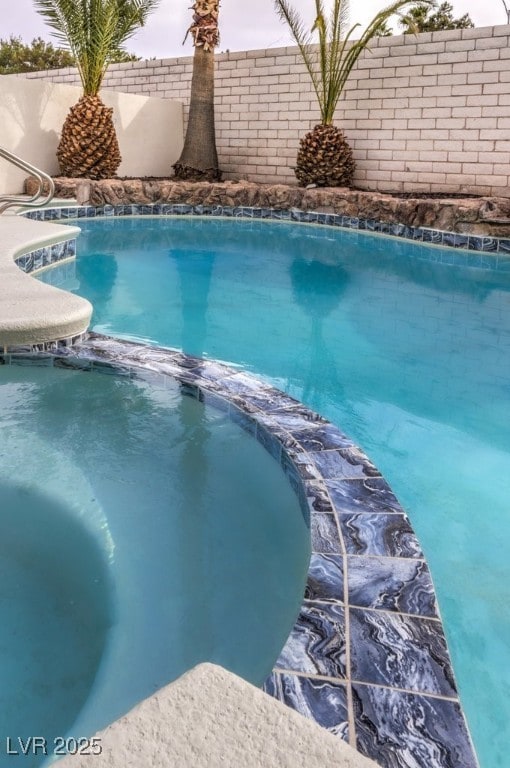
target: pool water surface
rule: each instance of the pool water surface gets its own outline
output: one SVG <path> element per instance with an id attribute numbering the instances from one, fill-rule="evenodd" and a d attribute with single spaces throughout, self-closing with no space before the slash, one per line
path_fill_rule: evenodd
<path id="1" fill-rule="evenodd" d="M 94 330 L 182 348 L 187 352 L 231 361 L 259 374 L 336 423 L 360 444 L 383 472 L 409 514 L 431 566 L 463 702 L 483 768 L 505 768 L 510 718 L 510 559 L 509 493 L 510 489 L 510 271 L 483 268 L 482 258 L 465 257 L 465 265 L 451 263 L 463 258 L 452 251 L 363 233 L 320 227 L 265 222 L 200 219 L 112 219 L 79 221 L 82 228 L 74 274 L 66 266 L 49 271 L 42 278 L 76 291 L 94 304 Z M 377 534 L 374 530 L 374 550 L 377 554 Z"/>

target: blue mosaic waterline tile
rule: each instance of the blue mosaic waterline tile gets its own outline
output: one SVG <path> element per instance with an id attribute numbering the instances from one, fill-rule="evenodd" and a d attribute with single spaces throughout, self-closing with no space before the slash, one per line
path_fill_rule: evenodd
<path id="1" fill-rule="evenodd" d="M 345 685 L 340 683 L 274 671 L 265 682 L 264 689 L 267 693 L 306 717 L 320 724 L 334 734 L 346 741 L 349 739 L 347 689 Z"/>
<path id="2" fill-rule="evenodd" d="M 292 671 L 341 679 L 346 677 L 346 669 L 345 609 L 341 605 L 307 601 L 302 605 L 300 613 L 292 631 L 275 665 L 275 670 Z"/>
<path id="3" fill-rule="evenodd" d="M 15 262 L 20 269 L 26 273 L 30 273 L 55 264 L 65 259 L 70 259 L 75 257 L 76 253 L 76 239 L 73 238 L 66 241 L 46 246 L 35 250 L 16 258 Z"/>
<path id="4" fill-rule="evenodd" d="M 312 600 L 328 601 L 336 603 L 342 603 L 344 598 L 344 569 L 343 556 L 330 553 L 326 554 L 312 553 L 309 566 L 308 577 L 305 589 L 305 599 Z"/>
<path id="5" fill-rule="evenodd" d="M 402 514 L 386 514 L 382 513 L 370 514 L 365 513 L 361 514 L 339 514 L 340 526 L 347 553 L 362 555 L 377 555 L 388 557 L 423 558 L 424 556 L 416 536 L 406 515 Z"/>
<path id="6" fill-rule="evenodd" d="M 329 554 L 338 553 L 341 547 L 337 525 L 334 516 L 330 514 L 314 514 L 311 519 L 310 532 L 312 553 Z"/>
<path id="7" fill-rule="evenodd" d="M 459 703 L 437 698 L 411 694 L 383 687 L 353 684 L 352 688 L 356 726 L 356 745 L 359 751 L 373 759 L 383 768 L 422 768 L 477 768 L 478 764 L 470 740 Z"/>
<path id="8" fill-rule="evenodd" d="M 377 476 L 360 479 L 352 479 L 346 482 L 336 478 L 337 464 L 329 461 L 322 463 L 327 472 L 323 473 L 326 487 L 338 513 L 347 514 L 403 514 L 404 512 L 396 497 L 387 483 L 382 477 Z"/>
<path id="9" fill-rule="evenodd" d="M 86 206 L 76 207 L 48 208 L 24 213 L 25 217 L 40 220 L 72 219 L 88 217 L 149 216 L 178 216 L 185 215 L 227 217 L 277 220 L 339 227 L 380 234 L 431 244 L 453 249 L 487 253 L 510 254 L 510 239 L 448 232 L 429 228 L 413 227 L 399 223 L 376 221 L 377 220 L 295 209 L 283 210 L 271 208 L 259 208 L 244 206 L 232 207 L 217 205 L 162 204 L 157 203 L 146 205 L 137 204 L 116 206 L 108 205 L 97 207 Z M 497 259 L 486 262 L 467 259 L 466 265 L 475 268 L 499 270 L 500 265 Z M 428 255 L 421 254 L 419 258 L 438 261 L 433 249 L 428 249 Z"/>
<path id="10" fill-rule="evenodd" d="M 427 565 L 423 560 L 409 559 L 398 557 L 362 557 L 349 555 L 347 559 L 348 563 L 348 581 L 349 601 L 351 605 L 437 618 L 437 607 L 433 584 Z"/>
<path id="11" fill-rule="evenodd" d="M 439 695 L 455 698 L 457 693 L 447 650 L 445 637 L 439 622 L 421 618 L 390 613 L 350 608 L 351 674 L 353 679 L 388 687 Z"/>

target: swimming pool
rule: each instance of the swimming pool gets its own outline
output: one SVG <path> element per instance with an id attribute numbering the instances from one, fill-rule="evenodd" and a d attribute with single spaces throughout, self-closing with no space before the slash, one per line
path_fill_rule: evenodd
<path id="1" fill-rule="evenodd" d="M 127 219 L 79 222 L 83 229 L 75 275 L 67 285 L 93 301 L 95 329 L 178 346 L 187 351 L 233 361 L 259 373 L 333 420 L 351 434 L 378 464 L 410 514 L 433 571 L 463 700 L 484 768 L 503 766 L 508 732 L 509 671 L 508 552 L 507 500 L 510 471 L 510 442 L 507 427 L 510 375 L 509 272 L 489 268 L 490 255 L 466 254 L 359 233 L 304 226 L 245 221 Z M 373 548 L 384 531 L 373 531 Z M 46 279 L 60 279 L 54 269 Z"/>
<path id="2" fill-rule="evenodd" d="M 177 383 L 146 371 L 129 378 L 103 365 L 88 372 L 54 368 L 50 357 L 2 366 L 0 382 L 0 566 L 2 574 L 0 602 L 4 619 L 0 628 L 0 721 L 2 725 L 1 765 L 17 764 L 5 746 L 38 734 L 50 743 L 59 736 L 89 736 L 204 659 L 220 664 L 260 686 L 270 672 L 291 629 L 301 604 L 310 554 L 309 525 L 282 469 L 255 439 L 218 410 L 184 395 Z"/>

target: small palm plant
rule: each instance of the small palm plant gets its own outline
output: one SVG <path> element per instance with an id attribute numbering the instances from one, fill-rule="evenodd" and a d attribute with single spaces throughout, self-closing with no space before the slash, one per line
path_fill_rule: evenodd
<path id="1" fill-rule="evenodd" d="M 62 131 L 57 154 L 62 173 L 67 176 L 100 179 L 115 176 L 121 157 L 113 121 L 113 109 L 105 106 L 98 95 L 107 67 L 113 60 L 117 60 L 123 44 L 139 27 L 144 25 L 148 15 L 156 6 L 159 0 L 35 0 L 35 7 L 53 30 L 56 39 L 70 49 L 75 59 L 83 88 L 83 95 L 68 113 Z"/>
<path id="2" fill-rule="evenodd" d="M 301 186 L 313 184 L 320 186 L 351 186 L 355 166 L 352 151 L 341 130 L 333 125 L 334 113 L 351 72 L 359 56 L 368 46 L 371 40 L 385 31 L 387 19 L 414 0 L 397 0 L 376 14 L 359 39 L 353 41 L 352 34 L 360 25 L 349 26 L 349 0 L 334 0 L 329 17 L 325 13 L 323 0 L 315 0 L 316 18 L 311 30 L 307 30 L 301 17 L 287 0 L 275 0 L 275 7 L 280 18 L 286 22 L 299 49 L 318 100 L 321 117 L 321 122 L 301 140 L 295 170 L 298 181 Z M 317 32 L 318 40 L 313 36 Z"/>

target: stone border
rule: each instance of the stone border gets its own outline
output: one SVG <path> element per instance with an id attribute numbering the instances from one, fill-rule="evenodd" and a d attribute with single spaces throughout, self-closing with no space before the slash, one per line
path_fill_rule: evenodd
<path id="1" fill-rule="evenodd" d="M 219 362 L 186 355 L 177 350 L 139 344 L 92 333 L 72 349 L 57 349 L 53 354 L 16 351 L 0 358 L 0 363 L 40 364 L 134 377 L 170 376 L 180 383 L 182 392 L 229 414 L 230 418 L 259 440 L 281 466 L 297 494 L 311 532 L 311 557 L 304 599 L 298 619 L 263 689 L 268 693 L 345 740 L 385 768 L 410 768 L 420 765 L 438 768 L 476 768 L 477 762 L 459 700 L 431 577 L 421 549 L 404 510 L 377 469 L 353 442 L 336 427 L 289 396 L 246 373 Z"/>
<path id="2" fill-rule="evenodd" d="M 170 178 L 118 178 L 98 181 L 58 177 L 54 179 L 57 196 L 63 199 L 74 200 L 81 206 L 157 205 L 178 204 L 213 207 L 218 205 L 232 208 L 245 207 L 285 211 L 296 210 L 321 213 L 408 226 L 414 228 L 431 228 L 435 230 L 494 237 L 510 237 L 510 198 L 493 196 L 479 197 L 458 195 L 437 197 L 421 194 L 400 196 L 385 192 L 346 188 L 305 188 L 295 185 L 279 183 L 267 184 L 243 180 L 218 183 L 204 182 L 185 182 Z M 36 188 L 36 182 L 30 178 L 25 181 L 26 192 L 32 195 Z"/>
<path id="3" fill-rule="evenodd" d="M 294 209 L 288 210 L 242 206 L 236 207 L 217 205 L 161 204 L 140 205 L 133 204 L 129 205 L 80 206 L 42 209 L 23 214 L 28 218 L 44 221 L 74 221 L 83 218 L 115 217 L 126 216 L 174 216 L 191 215 L 209 217 L 247 218 L 255 220 L 266 220 L 313 224 L 344 228 L 376 234 L 387 235 L 401 239 L 409 239 L 416 243 L 439 246 L 457 250 L 465 255 L 456 260 L 452 258 L 452 263 L 486 269 L 501 269 L 510 270 L 510 239 L 449 232 L 425 227 L 413 227 L 398 223 L 391 223 L 349 216 Z M 431 248 L 430 261 L 437 261 L 437 252 Z M 498 258 L 482 258 L 482 253 Z M 469 252 L 469 261 L 466 261 L 465 251 Z"/>

